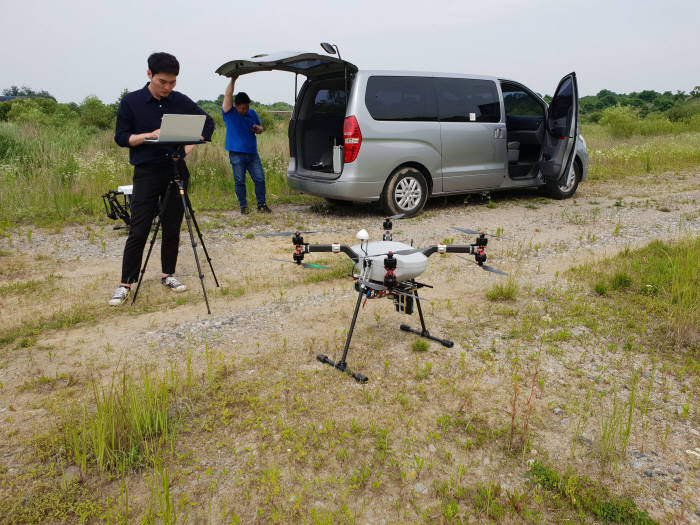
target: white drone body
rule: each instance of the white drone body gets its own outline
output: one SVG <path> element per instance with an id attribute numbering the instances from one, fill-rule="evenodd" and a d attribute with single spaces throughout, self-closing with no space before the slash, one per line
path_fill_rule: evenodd
<path id="1" fill-rule="evenodd" d="M 389 251 L 393 253 L 404 250 L 412 250 L 411 246 L 400 242 L 390 241 L 376 241 L 372 242 L 363 242 L 350 248 L 358 255 L 358 261 L 355 266 L 355 271 L 361 274 L 365 267 L 364 262 L 366 258 L 371 263 L 368 269 L 367 279 L 380 283 L 383 282 L 386 271 L 384 267 L 384 261 Z M 409 254 L 395 254 L 397 265 L 395 275 L 399 282 L 412 279 L 423 273 L 427 267 L 427 258 L 423 253 L 417 252 Z"/>

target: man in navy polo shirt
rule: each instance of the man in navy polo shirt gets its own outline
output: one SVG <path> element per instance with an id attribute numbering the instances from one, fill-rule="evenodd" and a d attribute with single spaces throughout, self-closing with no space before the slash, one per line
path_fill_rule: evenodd
<path id="1" fill-rule="evenodd" d="M 255 111 L 250 108 L 250 99 L 246 93 L 242 92 L 233 97 L 234 88 L 237 76 L 233 76 L 226 88 L 222 105 L 222 113 L 226 128 L 226 139 L 225 148 L 229 153 L 229 157 L 232 167 L 235 184 L 235 190 L 242 214 L 249 214 L 245 182 L 245 172 L 248 171 L 254 183 L 258 211 L 268 213 L 272 212 L 266 204 L 266 193 L 264 173 L 257 148 L 257 134 L 263 133 L 263 127 L 259 117 Z"/>
<path id="2" fill-rule="evenodd" d="M 210 140 L 214 129 L 214 120 L 185 95 L 174 90 L 179 69 L 179 63 L 175 57 L 167 53 L 154 53 L 148 57 L 148 77 L 150 81 L 142 89 L 126 94 L 122 99 L 118 109 L 114 141 L 120 146 L 129 148 L 129 159 L 134 168 L 130 231 L 125 244 L 122 267 L 121 283 L 109 301 L 110 305 L 117 306 L 123 303 L 129 295 L 132 283 L 137 281 L 144 249 L 152 222 L 158 212 L 174 173 L 173 153 L 180 153 L 178 171 L 186 187 L 189 179 L 189 173 L 183 157 L 191 151 L 194 145 L 181 147 L 153 144 L 144 145 L 145 140 L 158 138 L 163 114 L 206 114 L 202 140 Z M 162 240 L 161 244 L 162 284 L 169 289 L 178 292 L 186 290 L 186 286 L 178 281 L 174 276 L 178 253 L 180 231 L 184 211 L 180 197 L 173 192 L 162 215 Z"/>

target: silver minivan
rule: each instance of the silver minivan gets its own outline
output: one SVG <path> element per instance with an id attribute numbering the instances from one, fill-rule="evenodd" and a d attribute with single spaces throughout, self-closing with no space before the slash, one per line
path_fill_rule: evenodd
<path id="1" fill-rule="evenodd" d="M 365 71 L 340 58 L 314 53 L 285 52 L 226 62 L 216 72 L 226 76 L 273 70 L 289 71 L 306 78 L 295 97 L 295 105 L 289 125 L 290 162 L 287 173 L 289 186 L 304 193 L 320 196 L 332 201 L 379 201 L 388 214 L 416 215 L 429 197 L 517 188 L 543 187 L 552 198 L 563 199 L 573 196 L 579 183 L 587 178 L 588 160 L 585 142 L 579 133 L 577 80 L 574 72 L 561 80 L 549 105 L 533 91 L 515 81 L 490 76 L 400 71 Z"/>

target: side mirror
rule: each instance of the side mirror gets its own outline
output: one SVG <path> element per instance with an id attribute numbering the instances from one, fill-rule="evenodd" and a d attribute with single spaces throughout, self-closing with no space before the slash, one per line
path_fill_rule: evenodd
<path id="1" fill-rule="evenodd" d="M 326 42 L 325 42 L 320 43 L 320 44 L 324 51 L 330 54 L 336 54 L 336 50 L 335 49 L 331 44 Z"/>

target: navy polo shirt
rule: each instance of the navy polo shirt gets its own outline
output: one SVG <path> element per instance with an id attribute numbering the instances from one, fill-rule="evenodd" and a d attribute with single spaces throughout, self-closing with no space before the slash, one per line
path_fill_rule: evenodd
<path id="1" fill-rule="evenodd" d="M 129 146 L 129 137 L 133 134 L 149 133 L 161 127 L 161 121 L 164 114 L 197 114 L 206 115 L 205 123 L 202 134 L 206 140 L 210 140 L 214 130 L 214 120 L 188 97 L 180 92 L 172 91 L 168 96 L 158 100 L 153 97 L 148 89 L 149 82 L 142 89 L 126 94 L 122 99 L 118 108 L 114 141 L 121 147 L 129 147 L 129 158 L 131 164 L 135 166 L 146 164 L 157 164 L 170 161 L 171 154 L 179 148 L 171 145 L 144 144 L 136 147 Z"/>

